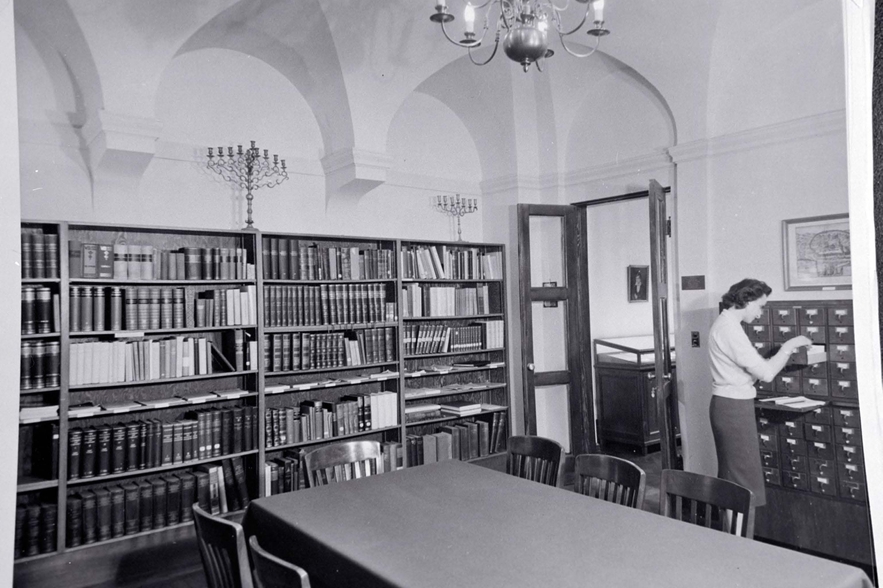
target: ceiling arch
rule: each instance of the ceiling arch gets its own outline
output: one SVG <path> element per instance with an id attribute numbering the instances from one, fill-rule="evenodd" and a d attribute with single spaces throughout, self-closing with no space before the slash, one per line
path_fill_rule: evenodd
<path id="1" fill-rule="evenodd" d="M 219 14 L 204 25 L 182 44 L 176 56 L 200 49 L 215 48 L 234 50 L 261 60 L 277 70 L 295 86 L 308 103 L 319 125 L 326 155 L 351 146 L 354 140 L 353 123 L 344 78 L 325 14 L 316 0 L 292 2 L 283 0 L 242 0 Z"/>

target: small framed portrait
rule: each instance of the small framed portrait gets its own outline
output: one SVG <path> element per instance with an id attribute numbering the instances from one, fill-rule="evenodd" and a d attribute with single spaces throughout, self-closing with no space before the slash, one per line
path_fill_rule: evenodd
<path id="1" fill-rule="evenodd" d="M 648 294 L 649 290 L 649 266 L 627 266 L 627 289 L 629 302 L 645 302 L 649 300 Z"/>
<path id="2" fill-rule="evenodd" d="M 784 279 L 785 290 L 826 290 L 851 289 L 851 257 L 849 220 L 847 214 L 834 215 L 784 220 L 783 225 Z"/>

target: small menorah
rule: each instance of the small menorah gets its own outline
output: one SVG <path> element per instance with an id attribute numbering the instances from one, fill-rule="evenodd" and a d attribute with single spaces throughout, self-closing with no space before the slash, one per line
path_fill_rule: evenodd
<path id="1" fill-rule="evenodd" d="M 458 241 L 462 241 L 461 230 L 461 218 L 466 214 L 472 213 L 478 211 L 477 199 L 461 198 L 459 194 L 450 197 L 441 195 L 437 196 L 437 202 L 433 204 L 434 209 L 445 214 L 456 218 L 457 222 L 457 229 Z"/>
<path id="2" fill-rule="evenodd" d="M 252 218 L 252 204 L 254 197 L 253 192 L 264 187 L 272 188 L 280 184 L 288 178 L 285 160 L 279 160 L 278 155 L 274 154 L 272 163 L 270 162 L 268 150 L 263 150 L 263 157 L 253 141 L 251 141 L 251 147 L 243 151 L 242 145 L 238 145 L 238 150 L 234 153 L 233 147 L 228 147 L 226 155 L 223 147 L 218 147 L 218 153 L 214 156 L 213 149 L 209 146 L 207 168 L 219 174 L 226 180 L 246 190 L 247 208 L 247 217 L 245 230 L 255 230 Z"/>

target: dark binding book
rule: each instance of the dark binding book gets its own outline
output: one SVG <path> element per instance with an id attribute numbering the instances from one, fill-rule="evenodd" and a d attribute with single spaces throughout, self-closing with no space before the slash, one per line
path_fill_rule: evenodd
<path id="1" fill-rule="evenodd" d="M 195 475 L 189 472 L 182 472 L 175 475 L 180 479 L 180 522 L 188 522 L 193 520 L 193 515 L 192 506 L 196 499 L 196 479 Z"/>
<path id="2" fill-rule="evenodd" d="M 130 482 L 122 486 L 125 496 L 125 528 L 124 526 L 125 535 L 130 535 L 138 533 L 140 528 L 140 490 L 138 485 Z"/>
<path id="3" fill-rule="evenodd" d="M 247 507 L 251 499 L 249 494 L 246 475 L 245 465 L 242 456 L 231 459 L 236 486 L 238 499 L 240 504 L 240 508 L 244 508 Z"/>
<path id="4" fill-rule="evenodd" d="M 126 424 L 119 423 L 112 426 L 111 433 L 111 448 L 110 461 L 112 473 L 122 473 L 125 469 L 126 443 Z"/>
<path id="5" fill-rule="evenodd" d="M 158 529 L 167 526 L 167 486 L 166 481 L 162 478 L 155 478 L 150 480 L 153 487 L 153 525 L 154 529 Z"/>
<path id="6" fill-rule="evenodd" d="M 140 525 L 141 531 L 145 531 L 153 529 L 153 485 L 148 481 L 141 481 L 138 485 L 139 489 L 140 519 Z"/>
<path id="7" fill-rule="evenodd" d="M 104 541 L 111 538 L 111 493 L 105 488 L 98 488 L 94 491 L 96 498 L 96 505 L 97 541 Z"/>
<path id="8" fill-rule="evenodd" d="M 225 493 L 227 498 L 228 512 L 240 510 L 242 506 L 239 500 L 236 480 L 232 463 L 230 459 L 224 459 L 221 464 L 221 472 L 223 476 L 222 484 L 223 482 Z"/>
<path id="9" fill-rule="evenodd" d="M 195 502 L 199 504 L 200 508 L 207 512 L 211 512 L 210 479 L 209 473 L 201 469 L 197 469 L 192 472 L 195 478 Z"/>
<path id="10" fill-rule="evenodd" d="M 169 475 L 162 478 L 166 484 L 166 521 L 169 526 L 178 524 L 181 520 L 181 480 L 177 476 Z"/>
<path id="11" fill-rule="evenodd" d="M 79 493 L 82 500 L 82 535 L 84 544 L 90 544 L 96 542 L 97 537 L 96 500 L 96 496 L 94 492 L 86 490 Z"/>
<path id="12" fill-rule="evenodd" d="M 68 480 L 76 480 L 80 478 L 81 466 L 81 452 L 82 446 L 83 430 L 77 426 L 69 430 L 68 439 Z"/>
<path id="13" fill-rule="evenodd" d="M 104 424 L 97 429 L 97 475 L 102 476 L 110 473 L 110 461 L 111 439 L 112 429 L 110 425 Z"/>
<path id="14" fill-rule="evenodd" d="M 109 489 L 111 501 L 111 536 L 114 538 L 123 536 L 125 531 L 125 491 L 119 486 L 111 486 Z"/>
<path id="15" fill-rule="evenodd" d="M 83 501 L 81 497 L 77 495 L 71 495 L 67 497 L 66 512 L 66 543 L 68 547 L 76 547 L 82 544 L 82 529 Z"/>
<path id="16" fill-rule="evenodd" d="M 137 421 L 126 423 L 126 471 L 134 471 L 138 469 L 139 461 L 139 451 L 141 442 L 140 435 L 140 427 Z"/>

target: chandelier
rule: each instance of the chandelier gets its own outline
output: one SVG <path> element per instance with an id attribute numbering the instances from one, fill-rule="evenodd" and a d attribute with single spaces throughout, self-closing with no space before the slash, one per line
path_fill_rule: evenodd
<path id="1" fill-rule="evenodd" d="M 467 49 L 472 63 L 483 66 L 493 59 L 502 40 L 504 52 L 512 60 L 521 64 L 526 73 L 534 62 L 540 72 L 545 59 L 554 55 L 554 51 L 548 48 L 550 31 L 557 33 L 562 46 L 567 53 L 577 57 L 588 57 L 597 50 L 601 37 L 610 33 L 604 26 L 604 0 L 574 0 L 578 4 L 587 4 L 578 26 L 566 29 L 562 22 L 562 15 L 571 7 L 571 0 L 563 0 L 563 5 L 559 6 L 552 0 L 485 0 L 484 4 L 474 5 L 467 0 L 464 10 L 464 31 L 462 40 L 458 41 L 451 37 L 445 25 L 456 18 L 448 11 L 447 0 L 436 0 L 435 13 L 430 16 L 431 22 L 439 23 L 445 36 L 451 43 Z M 589 36 L 594 37 L 594 46 L 585 53 L 576 52 L 567 45 L 566 37 L 578 32 L 589 19 L 591 12 L 593 25 L 585 31 Z M 490 27 L 492 20 L 496 20 L 493 51 L 485 61 L 476 61 L 471 51 L 480 46 Z M 484 24 L 481 36 L 477 37 L 475 31 L 476 12 L 484 9 Z"/>

